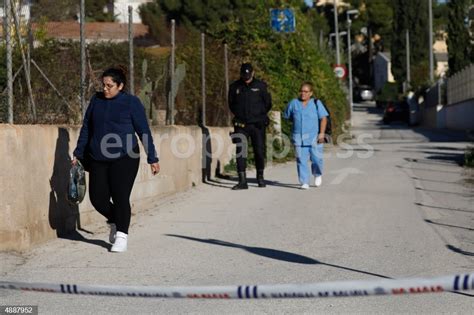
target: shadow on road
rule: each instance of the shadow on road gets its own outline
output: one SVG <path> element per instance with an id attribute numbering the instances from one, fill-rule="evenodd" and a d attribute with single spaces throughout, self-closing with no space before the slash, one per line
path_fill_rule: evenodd
<path id="1" fill-rule="evenodd" d="M 284 251 L 266 248 L 258 247 L 252 247 L 233 243 L 214 239 L 204 239 L 180 235 L 170 234 L 164 234 L 167 236 L 185 239 L 199 242 L 209 244 L 235 248 L 241 249 L 253 254 L 261 256 L 272 259 L 293 263 L 313 265 L 323 265 L 336 268 L 373 276 L 388 279 L 392 279 L 392 278 L 382 275 L 365 271 L 342 266 L 322 262 L 309 257 L 297 254 Z"/>
<path id="2" fill-rule="evenodd" d="M 381 117 L 383 116 L 384 111 L 382 108 L 378 108 L 372 104 L 370 103 L 358 103 L 356 104 L 358 105 L 353 107 L 353 111 L 358 112 L 366 112 L 369 114 L 373 114 L 377 115 Z"/>
<path id="3" fill-rule="evenodd" d="M 411 157 L 404 158 L 405 161 L 410 162 L 421 164 L 435 165 L 444 166 L 462 166 L 464 159 L 464 154 L 446 154 L 437 153 L 429 155 L 425 158 L 409 158 Z"/>
<path id="4" fill-rule="evenodd" d="M 464 197 L 473 197 L 473 195 L 472 194 L 462 193 L 446 191 L 434 190 L 426 189 L 419 187 L 415 187 L 416 190 L 424 191 L 428 192 L 437 193 L 450 194 L 459 196 Z"/>
<path id="5" fill-rule="evenodd" d="M 474 228 L 463 227 L 454 225 L 447 224 L 435 222 L 427 219 L 424 220 L 424 221 L 431 224 L 443 226 L 450 227 L 454 228 L 467 230 L 470 231 L 474 231 Z"/>
<path id="6" fill-rule="evenodd" d="M 466 256 L 474 256 L 474 253 L 465 251 L 456 247 L 455 247 L 451 245 L 446 245 L 447 248 L 452 251 Z"/>
<path id="7" fill-rule="evenodd" d="M 415 202 L 415 206 L 416 205 L 428 208 L 438 209 L 451 211 L 464 212 L 470 213 L 474 213 L 474 211 L 473 210 L 461 209 L 454 208 L 442 207 L 438 206 L 430 205 L 423 204 L 419 202 Z"/>
<path id="8" fill-rule="evenodd" d="M 108 250 L 110 250 L 112 245 L 102 240 L 94 239 L 90 239 L 86 238 L 77 231 L 73 231 L 62 235 L 61 238 L 73 241 L 78 241 L 102 247 Z M 90 232 L 86 231 L 84 232 L 88 233 L 93 234 Z"/>
<path id="9" fill-rule="evenodd" d="M 447 181 L 439 180 L 427 179 L 414 176 L 410 177 L 415 180 L 416 180 L 424 182 L 430 182 L 446 184 L 458 184 L 458 182 L 456 181 Z"/>
<path id="10" fill-rule="evenodd" d="M 413 167 L 409 167 L 400 165 L 396 165 L 395 167 L 405 169 L 418 170 L 431 172 L 440 173 L 448 173 L 457 174 L 460 172 L 456 170 L 454 170 L 453 171 L 447 170 L 431 169 L 427 168 Z"/>
<path id="11" fill-rule="evenodd" d="M 269 186 L 273 186 L 287 188 L 296 189 L 300 189 L 300 185 L 296 184 L 283 183 L 278 181 L 271 180 L 265 179 L 265 183 Z M 209 184 L 215 186 L 230 188 L 235 184 L 233 182 L 231 186 L 223 186 L 229 184 L 220 181 L 214 180 L 210 180 L 208 183 Z M 219 175 L 218 178 L 228 180 L 236 183 L 238 182 L 238 178 L 234 176 L 226 175 Z M 250 184 L 254 186 L 258 186 L 258 184 L 256 178 L 247 178 L 248 185 L 249 184 Z M 209 182 L 212 182 L 220 184 L 221 185 L 217 185 L 210 183 Z"/>

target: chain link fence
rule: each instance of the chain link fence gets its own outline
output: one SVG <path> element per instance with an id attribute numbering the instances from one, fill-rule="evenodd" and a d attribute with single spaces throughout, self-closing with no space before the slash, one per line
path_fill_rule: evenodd
<path id="1" fill-rule="evenodd" d="M 78 124 L 82 121 L 81 96 L 81 70 L 85 68 L 84 97 L 86 103 L 95 92 L 101 89 L 101 73 L 108 67 L 121 65 L 129 71 L 129 82 L 133 82 L 133 89 L 128 88 L 142 100 L 151 123 L 155 125 L 175 124 L 188 125 L 204 124 L 210 126 L 227 126 L 231 123 L 227 102 L 228 72 L 234 80 L 238 74 L 239 62 L 226 52 L 224 44 L 207 37 L 201 42 L 201 36 L 178 29 L 174 33 L 172 24 L 163 29 L 159 42 L 150 38 L 148 28 L 141 23 L 99 22 L 84 22 L 85 59 L 81 63 L 81 24 L 76 20 L 50 21 L 35 12 L 37 5 L 25 0 L 5 0 L 1 2 L 2 30 L 2 43 L 0 50 L 2 66 L 0 72 L 0 123 L 31 124 Z M 133 40 L 133 46 L 129 45 L 129 31 Z M 130 66 L 131 51 L 133 51 L 133 67 Z M 170 71 L 173 62 L 175 71 Z M 41 7 L 43 12 L 49 8 Z M 9 61 L 12 65 L 9 71 Z M 79 5 L 75 10 L 79 12 Z"/>

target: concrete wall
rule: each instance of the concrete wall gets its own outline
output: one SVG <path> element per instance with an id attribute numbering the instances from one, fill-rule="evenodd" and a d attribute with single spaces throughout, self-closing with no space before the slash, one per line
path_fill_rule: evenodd
<path id="1" fill-rule="evenodd" d="M 444 107 L 445 112 L 446 128 L 450 129 L 465 130 L 474 130 L 474 99 L 470 99 L 456 104 L 450 105 Z"/>
<path id="2" fill-rule="evenodd" d="M 103 219 L 92 207 L 87 196 L 79 206 L 71 206 L 65 199 L 70 162 L 69 158 L 74 150 L 79 131 L 78 127 L 31 125 L 0 125 L 0 250 L 13 250 L 22 251 L 50 239 L 64 235 L 78 228 Z M 132 194 L 132 213 L 153 205 L 153 199 L 185 190 L 202 182 L 203 174 L 208 172 L 212 177 L 217 169 L 222 170 L 225 164 L 232 158 L 233 148 L 228 135 L 230 128 L 207 128 L 212 140 L 206 144 L 213 155 L 207 157 L 208 163 L 203 163 L 203 144 L 203 131 L 200 127 L 178 126 L 153 128 L 154 139 L 160 159 L 161 173 L 153 177 L 147 164 L 143 149 L 140 167 Z M 212 141 L 216 137 L 223 141 Z M 202 170 L 207 165 L 210 170 Z M 218 151 L 218 144 L 223 148 Z"/>
<path id="3" fill-rule="evenodd" d="M 422 126 L 428 128 L 446 128 L 446 105 L 438 104 L 439 105 L 428 107 L 422 107 Z"/>
<path id="4" fill-rule="evenodd" d="M 441 82 L 438 82 L 430 88 L 425 95 L 422 104 L 420 104 L 421 118 L 421 123 L 423 127 L 430 128 L 446 128 L 446 105 L 443 105 L 442 92 L 443 87 Z"/>

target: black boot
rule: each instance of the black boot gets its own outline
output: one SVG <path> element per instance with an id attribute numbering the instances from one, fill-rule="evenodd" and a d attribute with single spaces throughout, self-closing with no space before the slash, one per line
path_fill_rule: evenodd
<path id="1" fill-rule="evenodd" d="M 244 172 L 239 172 L 238 174 L 239 180 L 238 184 L 232 187 L 232 190 L 237 190 L 248 189 L 248 186 L 246 178 L 246 173 Z"/>
<path id="2" fill-rule="evenodd" d="M 265 180 L 264 182 L 263 170 L 257 170 L 257 179 L 258 187 L 264 188 L 265 186 L 266 188 Z"/>

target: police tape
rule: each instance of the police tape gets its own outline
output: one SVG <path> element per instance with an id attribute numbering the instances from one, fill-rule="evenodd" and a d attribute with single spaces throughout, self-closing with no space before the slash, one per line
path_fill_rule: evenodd
<path id="1" fill-rule="evenodd" d="M 456 275 L 432 278 L 419 278 L 392 280 L 388 279 L 365 281 L 344 281 L 309 284 L 248 285 L 232 286 L 178 286 L 174 287 L 156 286 L 116 286 L 94 285 L 62 284 L 34 283 L 0 281 L 0 289 L 69 294 L 103 296 L 162 298 L 187 298 L 210 299 L 266 299 L 344 297 L 352 297 L 378 295 L 395 295 L 429 293 L 454 292 L 474 290 L 474 273 L 469 274 Z"/>

